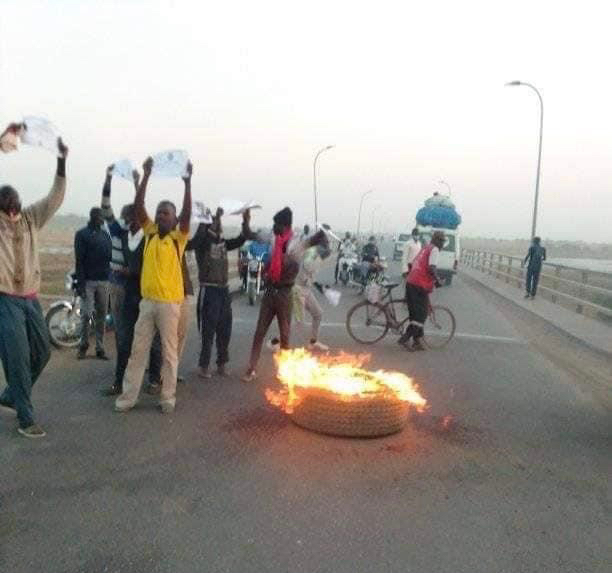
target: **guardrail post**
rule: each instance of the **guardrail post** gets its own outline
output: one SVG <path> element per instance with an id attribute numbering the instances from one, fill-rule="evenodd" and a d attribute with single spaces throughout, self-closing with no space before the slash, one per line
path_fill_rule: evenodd
<path id="1" fill-rule="evenodd" d="M 506 271 L 507 273 L 506 279 L 506 283 L 509 284 L 511 279 L 512 273 L 512 268 L 513 258 L 510 256 L 508 256 L 508 263 Z"/>
<path id="2" fill-rule="evenodd" d="M 561 267 L 557 266 L 556 268 L 555 266 L 555 273 L 554 290 L 559 292 L 560 282 L 559 280 L 561 271 Z M 557 303 L 558 298 L 556 294 L 557 293 L 553 293 L 551 299 L 553 303 Z"/>
<path id="3" fill-rule="evenodd" d="M 584 301 L 586 294 L 586 290 L 584 286 L 588 281 L 588 274 L 589 274 L 587 270 L 583 270 L 581 273 L 581 278 L 582 280 L 581 285 L 579 288 L 579 293 L 578 298 L 583 299 Z M 582 304 L 578 304 L 576 310 L 578 313 L 583 314 L 584 312 L 584 307 Z"/>

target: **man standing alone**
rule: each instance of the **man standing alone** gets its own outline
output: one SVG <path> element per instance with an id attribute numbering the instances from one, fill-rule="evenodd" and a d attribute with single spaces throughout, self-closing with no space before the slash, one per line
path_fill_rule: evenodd
<path id="1" fill-rule="evenodd" d="M 533 239 L 527 255 L 521 265 L 523 266 L 528 263 L 526 279 L 526 291 L 525 298 L 535 298 L 536 293 L 543 261 L 546 261 L 546 249 L 541 246 L 541 241 L 540 237 L 534 237 Z"/>
<path id="2" fill-rule="evenodd" d="M 67 148 L 58 138 L 58 154 L 56 175 L 50 193 L 44 198 L 22 210 L 20 198 L 16 190 L 9 186 L 0 186 L 0 357 L 2 361 L 7 387 L 0 397 L 0 405 L 16 411 L 19 424 L 18 432 L 25 437 L 38 438 L 46 436 L 44 430 L 35 423 L 31 398 L 32 388 L 50 358 L 49 335 L 37 296 L 40 285 L 40 267 L 38 251 L 38 232 L 50 219 L 62 204 L 66 188 L 65 171 Z"/>
<path id="3" fill-rule="evenodd" d="M 86 357 L 89 344 L 89 326 L 90 316 L 94 316 L 96 343 L 96 358 L 108 360 L 104 348 L 104 342 L 105 320 L 108 307 L 108 301 L 110 266 L 112 251 L 111 239 L 104 225 L 103 210 L 97 206 L 90 210 L 90 218 L 87 226 L 81 229 L 76 233 L 74 243 L 76 267 L 77 289 L 84 302 L 84 311 L 82 315 L 82 331 L 77 358 L 82 359 Z"/>

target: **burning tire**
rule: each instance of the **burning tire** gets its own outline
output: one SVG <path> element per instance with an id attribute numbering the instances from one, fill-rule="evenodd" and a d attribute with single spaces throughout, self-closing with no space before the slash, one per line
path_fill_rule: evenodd
<path id="1" fill-rule="evenodd" d="M 339 436 L 358 437 L 376 437 L 396 433 L 402 430 L 407 420 L 409 408 L 407 404 L 398 400 L 380 397 L 366 398 L 359 398 L 347 400 L 340 399 L 332 393 L 323 391 L 308 391 L 302 398 L 299 404 L 290 415 L 293 422 L 299 426 L 320 433 Z"/>
<path id="2" fill-rule="evenodd" d="M 277 378 L 281 385 L 280 390 L 268 388 L 265 393 L 268 401 L 282 410 L 299 426 L 320 433 L 340 436 L 361 437 L 383 436 L 401 431 L 405 424 L 411 407 L 421 412 L 428 402 L 421 396 L 411 378 L 400 372 L 380 370 L 372 371 L 363 368 L 370 355 L 350 355 L 342 352 L 336 356 L 316 356 L 301 348 L 289 350 L 283 350 L 274 356 L 278 369 Z"/>

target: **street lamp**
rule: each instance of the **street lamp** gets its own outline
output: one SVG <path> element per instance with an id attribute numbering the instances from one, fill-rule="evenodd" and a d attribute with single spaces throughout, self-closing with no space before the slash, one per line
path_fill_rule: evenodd
<path id="1" fill-rule="evenodd" d="M 369 190 L 362 194 L 360 201 L 358 217 L 357 228 L 356 237 L 359 238 L 360 228 L 360 224 L 362 208 L 363 202 L 366 196 L 371 193 L 373 192 L 373 190 Z"/>
<path id="2" fill-rule="evenodd" d="M 374 218 L 376 213 L 381 206 L 380 204 L 376 206 L 375 206 L 372 212 L 371 227 L 371 234 L 375 233 L 374 232 Z"/>
<path id="3" fill-rule="evenodd" d="M 323 148 L 322 148 L 316 153 L 313 164 L 313 180 L 314 202 L 315 228 L 315 233 L 318 227 L 318 215 L 317 192 L 317 170 L 316 172 L 317 161 L 319 157 L 322 153 L 331 149 L 335 146 L 333 145 L 329 145 Z"/>
<path id="4" fill-rule="evenodd" d="M 538 156 L 537 169 L 534 204 L 532 226 L 532 240 L 536 233 L 536 229 L 538 205 L 541 159 L 542 147 L 543 123 L 543 116 L 544 110 L 543 101 L 540 93 L 535 86 L 527 82 L 515 81 L 504 84 L 507 86 L 525 86 L 531 88 L 538 96 L 540 104 L 540 126 L 539 139 Z"/>
<path id="5" fill-rule="evenodd" d="M 450 185 L 445 181 L 440 179 L 439 184 L 445 185 L 447 187 L 449 195 L 449 198 L 451 195 L 451 190 Z"/>

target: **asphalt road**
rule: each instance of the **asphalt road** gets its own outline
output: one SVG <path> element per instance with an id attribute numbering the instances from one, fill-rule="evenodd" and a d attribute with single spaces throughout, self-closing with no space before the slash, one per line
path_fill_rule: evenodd
<path id="1" fill-rule="evenodd" d="M 0 413 L 0 572 L 59 572 L 335 572 L 610 572 L 612 560 L 610 464 L 612 426 L 610 410 L 575 372 L 560 367 L 533 344 L 499 301 L 460 280 L 436 292 L 436 300 L 452 308 L 458 320 L 458 336 L 445 350 L 411 354 L 401 350 L 390 336 L 372 348 L 371 366 L 404 371 L 415 379 L 431 407 L 422 414 L 414 414 L 403 433 L 375 440 L 342 439 L 314 434 L 293 425 L 284 415 L 265 403 L 264 388 L 275 383 L 272 356 L 264 353 L 257 384 L 246 385 L 238 380 L 245 367 L 258 308 L 250 308 L 242 298 L 235 299 L 231 363 L 236 375 L 227 380 L 200 381 L 195 375 L 198 341 L 194 324 L 182 366 L 187 382 L 179 387 L 176 413 L 161 416 L 152 397 L 144 396 L 136 409 L 128 414 L 113 413 L 112 402 L 97 392 L 111 381 L 112 364 L 90 360 L 76 363 L 74 353 L 56 352 L 33 394 L 39 420 L 49 433 L 42 441 L 29 441 L 16 436 L 14 415 Z M 338 308 L 326 306 L 322 340 L 335 348 L 356 352 L 364 350 L 350 340 L 343 326 L 346 310 L 359 296 L 347 289 Z M 306 339 L 306 333 L 294 332 L 294 343 Z"/>

